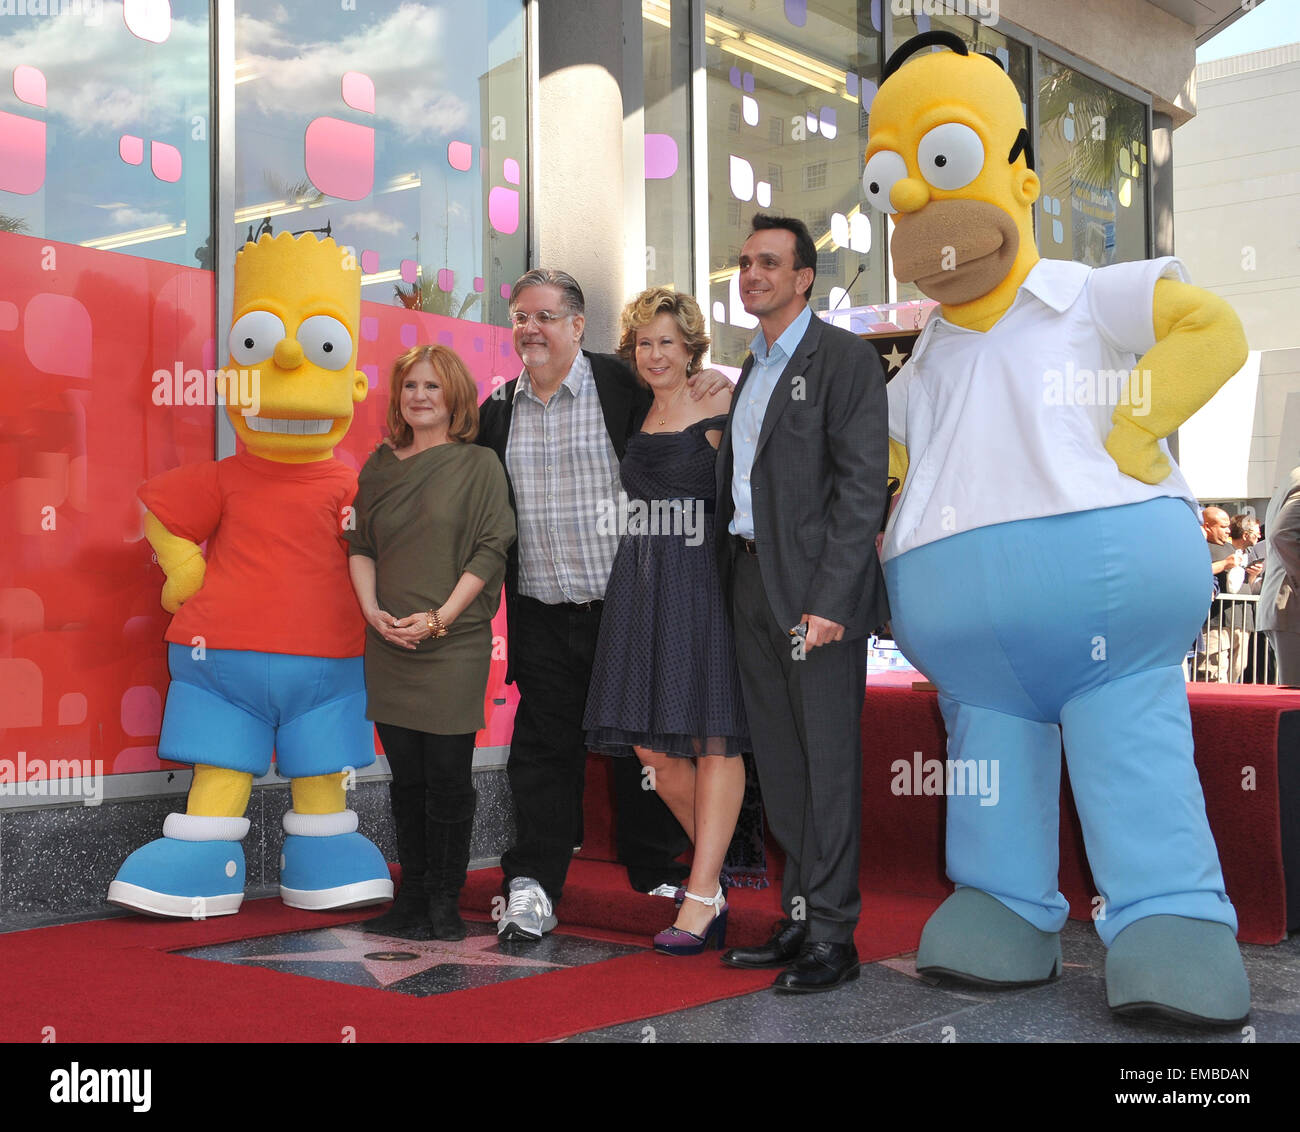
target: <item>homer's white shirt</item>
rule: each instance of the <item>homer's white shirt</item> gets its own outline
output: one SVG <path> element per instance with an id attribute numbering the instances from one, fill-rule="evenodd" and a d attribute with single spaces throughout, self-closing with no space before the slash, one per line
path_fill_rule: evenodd
<path id="1" fill-rule="evenodd" d="M 1195 511 L 1195 500 L 1177 465 L 1163 482 L 1152 486 L 1121 473 L 1104 447 L 1116 403 L 1132 403 L 1141 425 L 1152 394 L 1148 376 L 1131 374 L 1136 360 L 1154 344 L 1153 303 L 1155 283 L 1163 276 L 1188 281 L 1184 265 L 1173 257 L 1093 268 L 1067 261 L 1041 260 L 1029 273 L 1007 313 L 986 333 L 964 329 L 934 314 L 923 330 L 908 362 L 888 387 L 890 436 L 908 448 L 909 464 L 902 495 L 887 528 L 881 560 L 967 530 L 1012 521 L 1129 504 L 1161 497 L 1183 498 Z"/>

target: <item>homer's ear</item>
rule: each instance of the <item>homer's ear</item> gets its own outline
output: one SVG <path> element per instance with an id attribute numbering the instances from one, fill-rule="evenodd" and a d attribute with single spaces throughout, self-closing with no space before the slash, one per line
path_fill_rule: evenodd
<path id="1" fill-rule="evenodd" d="M 366 398 L 369 387 L 368 377 L 362 371 L 355 371 L 354 376 L 354 381 L 352 389 L 352 396 L 354 403 L 360 403 Z"/>
<path id="2" fill-rule="evenodd" d="M 1017 200 L 1024 204 L 1033 204 L 1038 198 L 1041 191 L 1041 183 L 1038 176 L 1034 171 L 1026 169 L 1019 175 L 1013 188 Z"/>

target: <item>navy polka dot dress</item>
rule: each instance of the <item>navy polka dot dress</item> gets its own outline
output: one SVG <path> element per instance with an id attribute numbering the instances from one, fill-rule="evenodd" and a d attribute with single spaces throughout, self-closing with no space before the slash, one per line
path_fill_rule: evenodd
<path id="1" fill-rule="evenodd" d="M 714 538 L 715 452 L 704 432 L 725 427 L 725 417 L 713 417 L 674 433 L 638 433 L 631 437 L 619 471 L 628 502 L 624 531 L 609 579 L 584 722 L 590 749 L 616 755 L 634 755 L 634 744 L 679 757 L 713 754 L 735 756 L 749 748 L 748 728 L 736 664 L 732 630 L 718 578 Z"/>

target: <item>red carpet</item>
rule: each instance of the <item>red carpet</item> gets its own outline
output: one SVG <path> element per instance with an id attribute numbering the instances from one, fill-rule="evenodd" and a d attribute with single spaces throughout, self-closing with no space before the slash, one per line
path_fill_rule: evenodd
<path id="1" fill-rule="evenodd" d="M 746 972 L 723 967 L 714 951 L 695 959 L 674 959 L 651 951 L 427 998 L 324 981 L 260 968 L 173 955 L 173 950 L 355 922 L 357 913 L 323 914 L 287 909 L 277 898 L 246 902 L 239 915 L 202 922 L 173 922 L 131 917 L 15 933 L 0 937 L 8 979 L 0 1022 L 1 1041 L 40 1042 L 51 1026 L 57 1042 L 339 1042 L 350 1035 L 358 1042 L 541 1042 L 740 995 L 769 986 L 776 972 Z M 631 892 L 622 870 L 606 863 L 577 861 L 563 908 L 566 928 L 587 918 L 602 926 L 578 934 L 640 944 L 671 920 L 671 903 Z M 856 940 L 864 961 L 912 950 L 935 900 L 894 895 L 870 899 Z M 765 939 L 778 908 L 771 889 L 735 894 L 735 943 Z M 488 907 L 501 882 L 498 869 L 472 874 L 465 907 Z M 631 936 L 610 928 L 632 929 Z"/>

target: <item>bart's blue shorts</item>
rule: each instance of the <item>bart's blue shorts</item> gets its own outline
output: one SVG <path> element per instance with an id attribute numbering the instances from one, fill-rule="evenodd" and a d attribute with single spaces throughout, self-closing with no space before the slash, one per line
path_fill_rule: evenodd
<path id="1" fill-rule="evenodd" d="M 267 774 L 274 749 L 280 775 L 289 778 L 316 776 L 367 766 L 375 761 L 372 724 L 365 718 L 366 702 L 362 657 L 325 658 L 236 650 L 206 649 L 199 660 L 186 645 L 168 644 L 168 658 L 172 681 L 168 692 L 158 749 L 161 758 L 192 764 L 200 763 L 258 775 Z"/>

